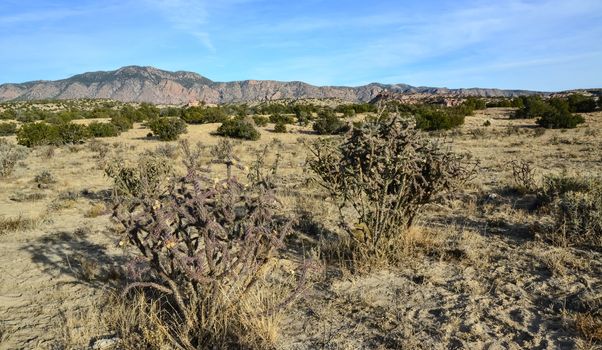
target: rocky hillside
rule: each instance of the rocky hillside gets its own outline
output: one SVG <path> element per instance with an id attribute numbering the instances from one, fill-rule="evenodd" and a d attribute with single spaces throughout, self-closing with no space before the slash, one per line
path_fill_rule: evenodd
<path id="1" fill-rule="evenodd" d="M 315 98 L 338 98 L 343 100 L 368 102 L 383 93 L 402 94 L 427 94 L 453 96 L 481 96 L 485 97 L 504 96 L 516 96 L 533 92 L 516 90 L 480 89 L 455 89 L 424 87 L 415 87 L 403 84 L 388 85 L 375 83 L 357 87 L 323 86 L 315 86 L 301 82 L 288 82 L 251 80 L 230 82 L 214 82 L 196 73 L 179 71 L 171 72 L 149 67 L 129 66 L 113 71 L 90 72 L 55 81 L 35 81 L 18 84 L 0 84 L 0 101 L 19 100 L 98 98 L 112 99 L 127 102 L 148 102 L 164 104 L 179 104 L 194 101 L 204 101 L 208 103 L 222 103 L 284 99 Z"/>

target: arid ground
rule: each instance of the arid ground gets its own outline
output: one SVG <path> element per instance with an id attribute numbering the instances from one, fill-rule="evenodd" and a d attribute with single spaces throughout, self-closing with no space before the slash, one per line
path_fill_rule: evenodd
<path id="1" fill-rule="evenodd" d="M 550 213 L 532 209 L 535 195 L 512 190 L 516 185 L 512 173 L 512 162 L 527 162 L 533 167 L 536 183 L 553 174 L 600 176 L 602 167 L 602 111 L 585 115 L 586 123 L 573 130 L 540 130 L 532 120 L 509 120 L 510 109 L 491 108 L 466 118 L 465 125 L 439 137 L 455 151 L 469 153 L 479 164 L 477 175 L 460 191 L 450 194 L 447 200 L 430 205 L 409 233 L 402 264 L 355 275 L 332 264 L 285 314 L 278 331 L 278 349 L 417 349 L 520 349 L 601 349 L 602 251 L 582 245 L 552 244 L 544 234 L 552 219 Z M 104 162 L 118 156 L 131 161 L 144 152 L 171 153 L 164 145 L 178 145 L 145 138 L 149 130 L 139 125 L 118 137 L 99 139 L 82 145 L 34 148 L 16 167 L 14 173 L 0 180 L 0 220 L 20 219 L 16 227 L 0 227 L 0 349 L 86 348 L 100 339 L 113 337 L 115 330 L 107 319 L 113 306 L 108 296 L 119 292 L 115 282 L 125 255 L 107 206 L 113 182 L 103 171 Z M 335 208 L 308 179 L 311 175 L 305 165 L 307 150 L 303 141 L 317 138 L 309 128 L 294 126 L 285 134 L 273 133 L 273 123 L 261 128 L 261 140 L 238 142 L 235 148 L 243 166 L 249 167 L 257 154 L 267 144 L 271 159 L 281 154 L 278 175 L 283 186 L 277 190 L 287 213 L 310 216 L 313 226 L 297 228 L 285 258 L 295 260 L 300 250 L 318 249 L 324 238 L 337 232 Z M 209 134 L 220 124 L 189 125 L 183 138 L 210 146 L 220 139 Z M 246 179 L 246 170 L 234 169 L 234 176 Z M 222 167 L 213 164 L 215 172 L 223 172 Z M 15 137 L 3 137 L 14 144 Z"/>

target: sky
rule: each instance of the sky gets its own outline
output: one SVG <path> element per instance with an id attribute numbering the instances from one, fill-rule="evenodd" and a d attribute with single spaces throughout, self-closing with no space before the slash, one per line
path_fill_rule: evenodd
<path id="1" fill-rule="evenodd" d="M 153 66 L 161 69 L 193 71 L 215 81 L 258 79 L 289 81 L 299 80 L 318 85 L 338 85 L 355 86 L 374 82 L 457 88 L 476 87 L 554 91 L 578 88 L 602 87 L 602 0 L 398 0 L 394 1 L 320 0 L 107 0 L 101 1 L 79 0 L 1 0 L 0 5 L 0 83 L 61 79 L 88 71 L 111 70 L 130 65 Z"/>

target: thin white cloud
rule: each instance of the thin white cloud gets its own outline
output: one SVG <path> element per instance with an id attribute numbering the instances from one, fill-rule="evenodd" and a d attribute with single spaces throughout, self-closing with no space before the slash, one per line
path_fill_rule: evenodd
<path id="1" fill-rule="evenodd" d="M 198 0 L 142 0 L 146 3 L 157 9 L 172 25 L 175 29 L 186 33 L 198 39 L 200 43 L 206 47 L 210 52 L 215 53 L 216 49 L 212 41 L 208 25 L 212 12 L 216 12 L 240 4 L 249 2 L 252 0 L 222 0 L 218 1 Z"/>
<path id="2" fill-rule="evenodd" d="M 200 43 L 206 47 L 209 51 L 214 52 L 216 51 L 209 34 L 205 29 L 207 23 L 208 13 L 206 2 L 199 0 L 144 0 L 144 2 L 157 9 L 172 25 L 174 29 L 184 32 L 198 39 Z"/>
<path id="3" fill-rule="evenodd" d="M 216 49 L 213 44 L 209 35 L 207 32 L 192 32 L 191 34 L 195 37 L 200 40 L 200 41 L 210 52 L 215 53 Z"/>

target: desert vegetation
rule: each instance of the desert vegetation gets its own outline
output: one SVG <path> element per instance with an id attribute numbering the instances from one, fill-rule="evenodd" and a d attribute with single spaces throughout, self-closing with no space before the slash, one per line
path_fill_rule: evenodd
<path id="1" fill-rule="evenodd" d="M 179 348 L 333 349 L 364 348 L 598 348 L 602 343 L 602 142 L 599 132 L 602 116 L 595 96 L 573 95 L 549 98 L 483 99 L 468 98 L 452 107 L 430 104 L 340 104 L 287 101 L 215 106 L 160 106 L 88 100 L 2 103 L 2 124 L 12 124 L 0 139 L 0 261 L 5 270 L 0 285 L 0 348 Z"/>

